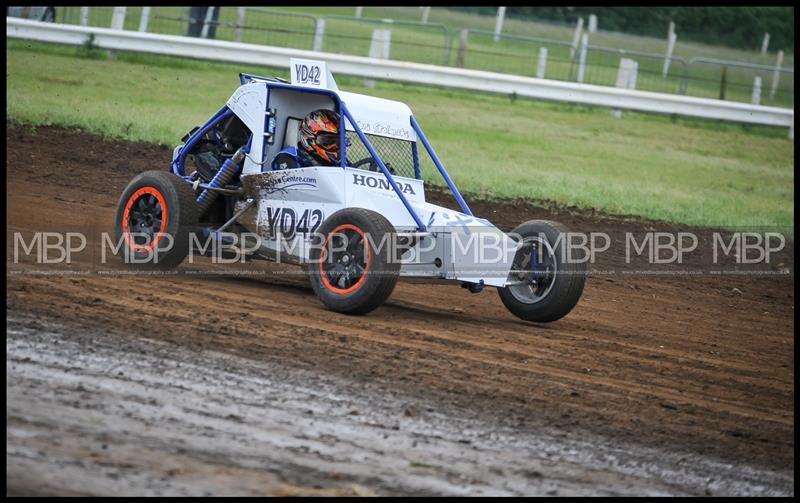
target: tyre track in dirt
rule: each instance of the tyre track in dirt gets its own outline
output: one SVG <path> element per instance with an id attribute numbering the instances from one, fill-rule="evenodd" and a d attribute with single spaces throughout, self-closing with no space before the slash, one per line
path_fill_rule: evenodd
<path id="1" fill-rule="evenodd" d="M 183 264 L 180 275 L 165 277 L 83 275 L 73 277 L 14 274 L 36 264 L 8 264 L 7 309 L 54 321 L 173 343 L 192 351 L 217 351 L 249 359 L 278 359 L 299 368 L 310 368 L 414 394 L 448 407 L 463 407 L 471 414 L 530 432 L 546 427 L 560 428 L 580 437 L 582 431 L 649 447 L 713 456 L 727 463 L 751 463 L 778 471 L 793 467 L 793 349 L 793 275 L 743 279 L 734 277 L 590 277 L 582 300 L 570 316 L 549 326 L 522 322 L 510 315 L 492 290 L 473 296 L 456 286 L 401 281 L 387 304 L 365 317 L 349 317 L 326 311 L 313 295 L 305 278 L 281 273 L 298 269 L 277 264 L 255 263 L 245 266 L 263 274 L 256 277 L 236 277 L 236 266 L 223 276 L 187 275 L 215 269 L 205 257 L 196 264 Z M 91 135 L 52 128 L 39 128 L 35 135 L 22 128 L 8 126 L 7 257 L 13 256 L 11 233 L 69 226 L 110 230 L 117 199 L 129 179 L 140 171 L 165 165 L 171 149 L 134 143 L 105 141 Z M 528 218 L 554 218 L 577 230 L 642 228 L 656 224 L 540 208 L 519 202 L 470 202 L 474 212 L 507 229 Z M 432 190 L 428 199 L 443 205 L 444 196 Z M 603 266 L 619 265 L 625 259 L 612 255 Z M 72 269 L 97 269 L 86 260 Z"/>
<path id="2" fill-rule="evenodd" d="M 174 344 L 91 330 L 66 334 L 63 327 L 12 314 L 7 335 L 7 364 L 15 380 L 7 404 L 7 475 L 10 494 L 282 495 L 463 494 L 481 495 L 678 495 L 719 493 L 762 494 L 768 481 L 768 494 L 784 494 L 773 489 L 786 482 L 760 471 L 742 470 L 735 480 L 725 476 L 710 483 L 708 475 L 726 471 L 723 465 L 701 459 L 671 458 L 665 464 L 662 452 L 630 452 L 624 448 L 606 446 L 597 438 L 565 440 L 542 430 L 531 436 L 498 426 L 486 430 L 483 422 L 457 417 L 452 407 L 443 414 L 437 405 L 369 384 L 331 379 L 316 371 L 288 367 L 278 362 L 248 360 L 208 350 L 196 355 Z"/>
<path id="3" fill-rule="evenodd" d="M 722 396 L 725 387 L 704 385 L 714 370 L 690 369 L 693 373 L 679 379 L 660 376 L 656 367 L 639 363 L 640 376 L 648 377 L 659 375 L 659 382 L 632 383 L 624 379 L 606 379 L 602 375 L 612 367 L 640 362 L 640 358 L 616 354 L 608 366 L 596 368 L 593 375 L 588 374 L 578 365 L 566 365 L 561 361 L 566 343 L 558 342 L 554 348 L 536 348 L 535 352 L 518 340 L 508 340 L 505 330 L 488 342 L 484 341 L 491 332 L 470 336 L 453 335 L 468 329 L 471 323 L 455 323 L 450 334 L 422 328 L 398 329 L 392 324 L 359 320 L 359 326 L 338 328 L 328 320 L 316 320 L 310 317 L 312 310 L 300 308 L 291 315 L 274 312 L 285 308 L 286 302 L 266 299 L 255 299 L 251 305 L 254 312 L 270 313 L 269 317 L 254 316 L 252 322 L 232 324 L 232 332 L 247 331 L 247 325 L 261 321 L 276 332 L 301 334 L 310 331 L 331 340 L 343 337 L 356 337 L 362 345 L 371 344 L 376 346 L 369 352 L 378 354 L 399 351 L 414 351 L 420 354 L 450 354 L 474 367 L 479 365 L 498 375 L 506 373 L 510 376 L 529 374 L 525 379 L 557 378 L 568 384 L 564 387 L 577 385 L 598 386 L 594 393 L 612 402 L 623 391 L 639 393 L 646 400 L 677 400 L 703 408 L 717 408 L 729 414 L 745 417 L 752 417 L 792 425 L 792 414 L 774 415 L 750 402 L 770 387 L 761 378 L 762 386 L 754 386 L 751 379 L 743 380 L 736 376 L 742 386 L 749 385 L 748 400 L 723 400 L 715 397 Z M 188 299 L 183 305 L 171 304 L 160 309 L 143 311 L 131 311 L 125 303 L 112 300 L 105 301 L 111 310 L 124 309 L 133 317 L 151 317 L 184 324 L 192 321 L 189 315 L 177 320 L 169 313 L 179 307 L 178 311 L 191 312 L 192 284 L 171 297 Z M 125 299 L 125 293 L 136 287 L 136 280 L 129 280 L 102 292 L 94 292 L 112 299 Z M 55 292 L 47 304 L 57 304 L 61 298 L 73 305 L 79 304 L 87 291 L 70 297 L 68 289 Z M 208 302 L 218 305 L 230 300 L 227 295 L 207 294 Z M 227 332 L 227 327 L 217 327 L 206 331 L 210 333 Z M 533 363 L 529 360 L 547 361 L 549 365 Z M 334 315 L 345 323 L 350 318 Z M 225 321 L 215 318 L 208 321 L 215 323 Z M 502 385 L 512 385 L 511 381 L 503 380 Z M 299 302 L 307 302 L 305 294 Z"/>

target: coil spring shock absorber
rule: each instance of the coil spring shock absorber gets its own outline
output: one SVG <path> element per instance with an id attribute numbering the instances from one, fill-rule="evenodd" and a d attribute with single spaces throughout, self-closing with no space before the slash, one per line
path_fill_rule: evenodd
<path id="1" fill-rule="evenodd" d="M 244 145 L 229 159 L 224 162 L 222 166 L 213 178 L 208 184 L 208 186 L 218 188 L 227 185 L 233 178 L 238 170 L 238 164 L 244 157 L 247 150 Z M 200 218 L 206 213 L 219 194 L 218 192 L 210 189 L 204 189 L 197 199 L 198 215 Z"/>

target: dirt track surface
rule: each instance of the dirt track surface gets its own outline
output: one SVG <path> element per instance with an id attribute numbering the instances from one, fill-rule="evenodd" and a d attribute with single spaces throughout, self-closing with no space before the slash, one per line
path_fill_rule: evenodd
<path id="1" fill-rule="evenodd" d="M 30 256 L 13 263 L 13 233 L 41 230 L 111 230 L 118 196 L 134 174 L 166 166 L 170 149 L 108 140 L 49 127 L 31 131 L 7 127 L 7 317 L 7 488 L 14 494 L 522 494 L 793 494 L 794 403 L 793 274 L 764 277 L 591 276 L 579 305 L 568 317 L 549 325 L 526 324 L 509 314 L 491 288 L 476 296 L 454 285 L 401 282 L 387 303 L 366 317 L 348 317 L 325 310 L 292 266 L 258 262 L 244 266 L 258 275 L 238 276 L 234 266 L 215 276 L 208 261 L 182 265 L 179 274 L 164 276 L 102 274 L 91 260 L 70 265 L 71 276 L 48 274 L 64 267 L 37 265 Z M 520 203 L 473 203 L 472 210 L 507 230 L 528 218 L 554 218 L 579 231 L 602 227 L 613 232 L 653 225 L 543 209 Z M 611 255 L 603 266 L 620 264 L 623 258 Z"/>

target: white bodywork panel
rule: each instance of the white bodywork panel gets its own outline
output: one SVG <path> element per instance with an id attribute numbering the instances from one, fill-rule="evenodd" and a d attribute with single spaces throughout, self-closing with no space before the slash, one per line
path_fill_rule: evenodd
<path id="1" fill-rule="evenodd" d="M 416 134 L 410 125 L 411 110 L 408 106 L 400 102 L 347 92 L 338 91 L 339 98 L 344 102 L 358 124 L 359 128 L 366 134 L 396 138 L 409 141 L 416 141 Z M 353 126 L 346 120 L 346 130 L 354 131 Z"/>
<path id="2" fill-rule="evenodd" d="M 384 215 L 399 232 L 414 232 L 417 227 L 413 219 L 383 174 L 360 169 L 332 167 L 309 167 L 290 170 L 271 171 L 256 176 L 261 189 L 257 213 L 257 227 L 260 235 L 269 237 L 265 242 L 266 246 L 279 255 L 307 261 L 309 250 L 308 236 L 317 230 L 324 219 L 342 208 L 365 208 Z M 395 180 L 430 234 L 422 238 L 416 247 L 405 255 L 401 274 L 408 276 L 423 276 L 462 280 L 494 286 L 502 286 L 507 282 L 517 243 L 486 220 L 475 217 L 425 202 L 423 181 L 396 176 Z M 493 244 L 489 253 L 482 243 Z M 435 266 L 436 258 L 440 259 L 441 266 Z"/>
<path id="3" fill-rule="evenodd" d="M 252 82 L 240 86 L 229 99 L 226 104 L 243 122 L 253 133 L 253 138 L 250 149 L 251 153 L 256 152 L 261 152 L 264 145 L 265 115 L 267 99 L 267 88 L 263 82 Z M 253 161 L 256 157 L 251 155 L 245 158 L 243 169 L 243 174 L 260 173 L 262 166 Z"/>

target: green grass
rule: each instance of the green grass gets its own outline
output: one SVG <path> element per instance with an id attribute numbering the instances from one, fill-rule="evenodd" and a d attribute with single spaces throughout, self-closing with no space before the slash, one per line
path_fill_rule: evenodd
<path id="1" fill-rule="evenodd" d="M 397 23 L 390 25 L 378 21 L 385 19 L 410 22 L 420 21 L 420 9 L 416 7 L 365 7 L 362 20 L 334 18 L 330 16 L 354 16 L 354 7 L 280 7 L 276 8 L 248 8 L 245 23 L 250 29 L 243 30 L 242 42 L 306 49 L 312 49 L 316 16 L 327 17 L 322 51 L 367 56 L 369 52 L 372 31 L 376 28 L 390 28 L 392 33 L 390 59 L 431 64 L 457 65 L 458 29 L 468 26 L 471 30 L 463 66 L 467 68 L 535 77 L 540 47 L 548 47 L 548 61 L 545 78 L 574 81 L 577 70 L 567 46 L 537 41 L 504 39 L 493 41 L 494 18 L 440 8 L 432 8 L 429 27 Z M 680 91 L 684 68 L 678 60 L 673 62 L 666 77 L 662 77 L 663 59 L 666 48 L 665 40 L 600 31 L 591 35 L 590 45 L 652 53 L 654 57 L 632 56 L 639 64 L 637 90 L 676 93 Z M 757 74 L 762 80 L 761 105 L 794 107 L 793 74 L 782 73 L 775 96 L 771 96 L 772 71 L 730 68 L 726 70 L 725 99 L 750 103 L 752 94 L 753 79 Z M 696 63 L 689 67 L 686 94 L 691 96 L 719 98 L 721 89 L 722 66 Z M 737 60 L 773 65 L 776 55 L 762 56 L 758 53 L 700 44 L 686 44 L 680 42 L 674 55 L 688 58 L 698 56 Z M 571 43 L 574 27 L 520 20 L 508 18 L 504 25 L 504 33 Z M 606 52 L 592 49 L 588 54 L 584 83 L 615 86 L 621 55 L 616 52 Z M 188 7 L 154 7 L 147 30 L 156 33 L 185 35 L 187 28 Z M 237 8 L 221 8 L 216 38 L 220 40 L 234 40 Z M 89 25 L 109 27 L 113 7 L 90 7 Z M 58 8 L 57 22 L 76 23 L 79 19 L 79 7 Z M 125 29 L 137 30 L 142 7 L 129 7 L 125 20 Z M 784 67 L 793 66 L 793 55 L 787 55 Z"/>
<path id="2" fill-rule="evenodd" d="M 794 177 L 794 143 L 786 138 L 786 129 L 752 126 L 625 112 L 621 120 L 612 119 L 608 109 L 553 103 L 380 81 L 374 89 L 365 88 L 361 79 L 336 76 L 341 89 L 407 102 L 461 190 L 477 196 L 544 200 L 617 214 L 633 215 L 696 225 L 793 227 Z M 259 68 L 148 55 L 119 53 L 116 59 L 77 57 L 78 48 L 7 40 L 7 116 L 10 120 L 36 125 L 59 125 L 79 128 L 112 137 L 174 145 L 184 133 L 213 114 L 238 86 L 238 71 L 288 77 L 288 70 Z M 442 183 L 429 161 L 422 170 L 428 182 Z"/>

